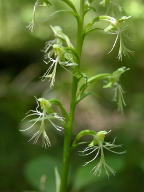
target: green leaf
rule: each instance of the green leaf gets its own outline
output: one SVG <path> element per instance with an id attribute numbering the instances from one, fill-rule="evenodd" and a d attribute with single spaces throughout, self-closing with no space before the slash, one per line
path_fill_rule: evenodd
<path id="1" fill-rule="evenodd" d="M 26 167 L 25 172 L 26 177 L 29 182 L 37 189 L 41 188 L 40 187 L 40 181 L 42 176 L 46 176 L 46 184 L 45 186 L 46 190 L 44 191 L 49 192 L 51 192 L 56 190 L 55 183 L 55 167 L 59 167 L 60 162 L 56 158 L 49 156 L 42 156 L 29 162 Z"/>

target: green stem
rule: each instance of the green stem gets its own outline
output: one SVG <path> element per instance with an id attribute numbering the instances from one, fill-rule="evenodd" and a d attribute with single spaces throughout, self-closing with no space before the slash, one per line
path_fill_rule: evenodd
<path id="1" fill-rule="evenodd" d="M 74 76 L 73 78 L 72 89 L 72 98 L 70 108 L 70 112 L 69 117 L 70 115 L 69 121 L 67 126 L 66 124 L 65 130 L 64 143 L 63 166 L 61 181 L 61 185 L 60 192 L 67 192 L 67 187 L 68 175 L 70 163 L 71 146 L 71 141 L 72 131 L 74 119 L 75 111 L 75 107 L 76 95 L 78 83 L 78 78 L 77 80 Z"/>
<path id="2" fill-rule="evenodd" d="M 61 180 L 60 192 L 68 192 L 67 187 L 70 163 L 71 153 L 71 142 L 73 126 L 75 115 L 76 104 L 77 98 L 77 91 L 78 87 L 79 79 L 75 74 L 77 74 L 79 71 L 81 58 L 81 54 L 83 45 L 83 39 L 84 41 L 83 34 L 84 15 L 84 0 L 80 0 L 80 13 L 78 21 L 77 41 L 76 49 L 78 57 L 77 61 L 78 65 L 73 72 L 72 88 L 71 99 L 70 107 L 69 120 L 65 128 L 64 143 L 63 162 L 63 166 Z"/>

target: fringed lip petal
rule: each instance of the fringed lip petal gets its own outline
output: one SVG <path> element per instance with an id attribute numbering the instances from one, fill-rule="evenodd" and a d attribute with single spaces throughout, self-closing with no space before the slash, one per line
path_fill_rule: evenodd
<path id="1" fill-rule="evenodd" d="M 102 172 L 103 168 L 108 177 L 111 175 L 109 174 L 115 175 L 115 171 L 108 165 L 105 159 L 105 155 L 104 150 L 106 150 L 112 153 L 116 154 L 121 155 L 126 153 L 126 151 L 116 151 L 115 149 L 122 147 L 122 145 L 119 145 L 115 144 L 115 140 L 117 139 L 114 139 L 112 143 L 109 143 L 104 141 L 105 137 L 110 131 L 109 132 L 105 131 L 99 131 L 94 137 L 92 142 L 88 145 L 92 145 L 87 147 L 81 151 L 80 152 L 81 156 L 91 156 L 93 155 L 92 159 L 86 162 L 83 166 L 85 166 L 93 162 L 97 159 L 99 159 L 99 162 L 93 167 L 92 172 L 95 176 L 96 175 L 100 176 Z"/>
<path id="2" fill-rule="evenodd" d="M 36 99 L 37 105 L 36 110 L 30 110 L 27 114 L 25 118 L 23 120 L 29 119 L 25 122 L 31 125 L 26 128 L 21 130 L 19 130 L 24 132 L 29 131 L 31 130 L 32 134 L 32 135 L 28 142 L 33 141 L 34 145 L 35 144 L 40 140 L 42 141 L 42 146 L 46 148 L 51 146 L 51 143 L 49 138 L 47 134 L 47 128 L 45 124 L 45 121 L 48 121 L 56 130 L 61 131 L 63 130 L 63 127 L 60 126 L 55 123 L 54 120 L 58 120 L 59 122 L 63 122 L 64 120 L 64 118 L 60 116 L 56 113 L 47 113 L 46 111 L 47 107 L 51 107 L 51 104 L 50 106 L 49 101 L 42 98 L 40 99 Z M 36 125 L 38 126 L 35 126 Z"/>

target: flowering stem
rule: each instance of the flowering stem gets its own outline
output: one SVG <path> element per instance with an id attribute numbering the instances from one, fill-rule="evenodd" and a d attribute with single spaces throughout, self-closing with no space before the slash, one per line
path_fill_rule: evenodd
<path id="1" fill-rule="evenodd" d="M 70 164 L 71 148 L 71 141 L 73 126 L 73 121 L 74 123 L 76 104 L 77 98 L 76 98 L 79 79 L 77 76 L 77 75 L 79 72 L 81 58 L 81 54 L 83 45 L 83 39 L 84 41 L 83 34 L 84 15 L 84 0 L 80 0 L 80 12 L 78 21 L 77 40 L 76 49 L 78 57 L 77 61 L 78 65 L 79 66 L 76 66 L 73 72 L 72 88 L 71 99 L 70 108 L 69 119 L 67 124 L 65 127 L 64 143 L 63 162 L 63 166 L 61 180 L 60 192 L 65 192 L 69 191 L 67 189 L 68 176 Z"/>

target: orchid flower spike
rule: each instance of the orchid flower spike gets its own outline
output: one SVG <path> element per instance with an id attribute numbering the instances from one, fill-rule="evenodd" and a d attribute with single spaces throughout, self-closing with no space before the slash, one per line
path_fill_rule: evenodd
<path id="1" fill-rule="evenodd" d="M 36 99 L 37 105 L 36 109 L 34 110 L 30 110 L 27 114 L 27 116 L 23 119 L 29 119 L 26 123 L 26 125 L 30 125 L 27 128 L 20 130 L 24 132 L 27 131 L 31 131 L 29 132 L 33 135 L 32 136 L 29 140 L 29 141 L 33 141 L 34 144 L 36 144 L 40 139 L 42 143 L 42 147 L 50 147 L 51 145 L 50 139 L 49 138 L 47 134 L 46 120 L 47 121 L 57 130 L 60 131 L 64 130 L 62 129 L 64 128 L 54 123 L 54 120 L 56 120 L 60 122 L 62 122 L 65 120 L 57 114 L 52 112 L 52 108 L 51 103 L 47 100 L 43 98 L 38 98 L 40 99 Z"/>
<path id="2" fill-rule="evenodd" d="M 96 175 L 100 176 L 102 172 L 103 168 L 108 177 L 111 175 L 109 174 L 115 175 L 115 171 L 108 165 L 105 159 L 104 149 L 105 150 L 106 150 L 113 153 L 118 154 L 124 154 L 125 152 L 126 151 L 119 152 L 114 149 L 118 148 L 122 146 L 120 145 L 115 144 L 115 140 L 111 143 L 105 142 L 105 136 L 110 132 L 104 131 L 100 131 L 96 133 L 94 137 L 93 135 L 93 139 L 84 150 L 80 151 L 83 156 L 87 156 L 95 154 L 94 155 L 94 157 L 89 161 L 84 164 L 84 166 L 85 166 L 91 163 L 97 159 L 99 158 L 99 162 L 94 167 L 92 170 L 93 174 Z"/>

